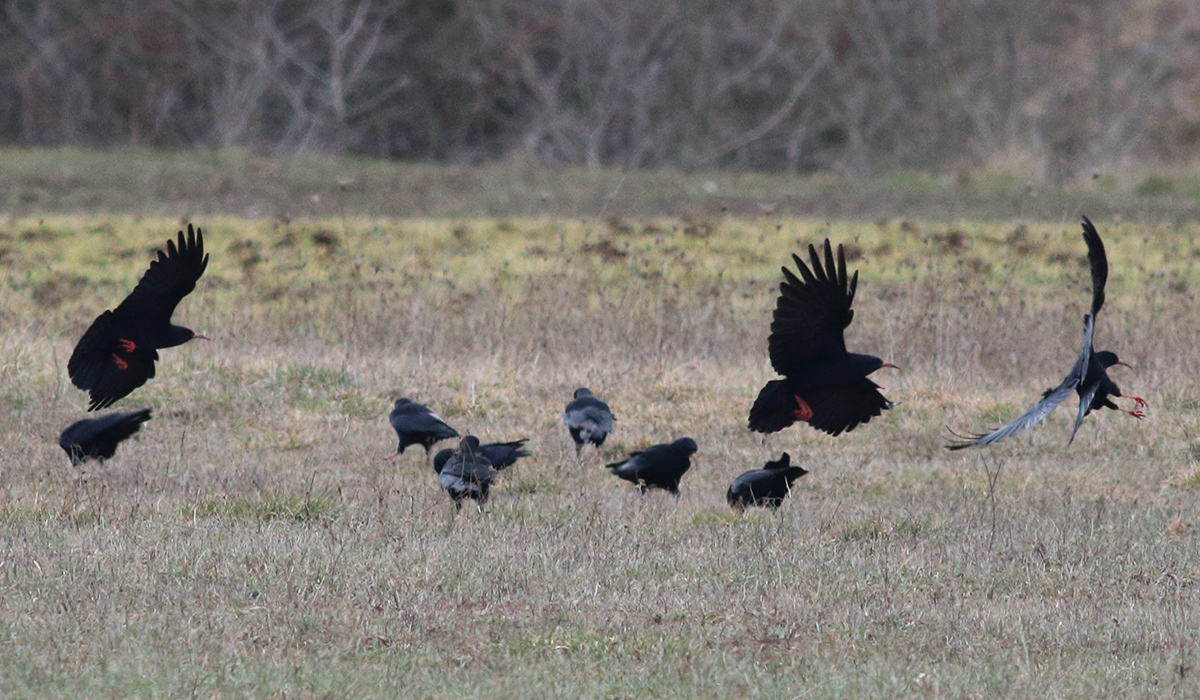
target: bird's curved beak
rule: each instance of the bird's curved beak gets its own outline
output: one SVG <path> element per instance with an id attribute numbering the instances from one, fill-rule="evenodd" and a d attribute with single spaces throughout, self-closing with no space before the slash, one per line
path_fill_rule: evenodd
<path id="1" fill-rule="evenodd" d="M 890 368 L 898 370 L 903 369 L 897 365 L 887 362 L 883 362 L 880 368 Z"/>
<path id="2" fill-rule="evenodd" d="M 209 337 L 198 333 L 193 336 L 193 339 L 206 340 L 210 341 L 213 339 Z"/>
<path id="3" fill-rule="evenodd" d="M 1135 369 L 1133 366 L 1123 361 L 1119 360 L 1114 364 L 1124 366 L 1131 369 Z"/>

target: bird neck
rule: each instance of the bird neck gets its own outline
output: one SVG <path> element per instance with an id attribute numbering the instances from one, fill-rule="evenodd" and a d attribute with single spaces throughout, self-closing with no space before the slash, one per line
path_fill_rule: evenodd
<path id="1" fill-rule="evenodd" d="M 175 347 L 183 344 L 191 340 L 195 337 L 195 332 L 188 328 L 174 325 L 170 325 L 166 340 L 160 347 L 165 348 Z"/>

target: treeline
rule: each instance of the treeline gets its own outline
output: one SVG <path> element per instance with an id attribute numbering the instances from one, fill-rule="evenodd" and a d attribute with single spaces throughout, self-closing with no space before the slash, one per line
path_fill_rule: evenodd
<path id="1" fill-rule="evenodd" d="M 0 141 L 20 145 L 141 145 L 161 147 L 245 147 L 281 153 L 320 151 L 448 162 L 474 162 L 527 153 L 546 163 L 596 166 L 871 171 L 893 168 L 953 168 L 1021 154 L 1039 160 L 1052 180 L 1063 180 L 1088 167 L 1135 158 L 1164 163 L 1194 160 L 1200 150 L 1200 5 L 1189 0 L 835 0 L 3 0 L 0 52 Z"/>

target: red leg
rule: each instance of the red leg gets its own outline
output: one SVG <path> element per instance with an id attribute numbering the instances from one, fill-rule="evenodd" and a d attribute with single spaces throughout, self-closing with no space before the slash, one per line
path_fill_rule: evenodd
<path id="1" fill-rule="evenodd" d="M 797 395 L 793 395 L 799 407 L 795 411 L 796 420 L 805 422 L 809 420 L 813 417 L 813 412 L 811 408 L 804 399 Z"/>
<path id="2" fill-rule="evenodd" d="M 120 370 L 124 370 L 128 369 L 128 363 L 116 354 L 112 354 L 116 367 Z"/>
<path id="3" fill-rule="evenodd" d="M 118 340 L 119 344 L 121 345 L 125 352 L 129 353 L 133 352 L 136 348 L 136 344 L 132 341 L 123 338 Z"/>
<path id="4" fill-rule="evenodd" d="M 1134 400 L 1136 405 L 1136 408 L 1141 409 L 1148 407 L 1148 403 L 1141 397 L 1134 395 L 1128 395 L 1122 394 L 1120 398 L 1126 398 Z"/>

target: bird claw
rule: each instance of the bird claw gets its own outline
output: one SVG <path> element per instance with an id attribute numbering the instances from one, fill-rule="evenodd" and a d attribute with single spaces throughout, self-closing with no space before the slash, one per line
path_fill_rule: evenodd
<path id="1" fill-rule="evenodd" d="M 128 370 L 128 363 L 123 359 L 114 353 L 112 356 L 115 364 L 118 370 Z"/>
<path id="2" fill-rule="evenodd" d="M 1130 398 L 1134 400 L 1137 409 L 1143 409 L 1148 407 L 1146 400 L 1139 396 L 1126 396 L 1126 398 Z"/>
<path id="3" fill-rule="evenodd" d="M 1142 410 L 1138 409 L 1130 410 L 1126 410 L 1122 409 L 1122 411 L 1134 417 L 1134 418 L 1141 419 L 1145 418 L 1145 414 Z"/>
<path id="4" fill-rule="evenodd" d="M 798 421 L 806 422 L 813 417 L 813 412 L 811 407 L 806 403 L 804 399 L 797 395 L 793 395 L 799 407 L 795 411 L 795 416 Z"/>
<path id="5" fill-rule="evenodd" d="M 136 348 L 136 344 L 132 341 L 127 339 L 122 338 L 117 340 L 125 352 L 129 353 L 133 352 Z"/>

